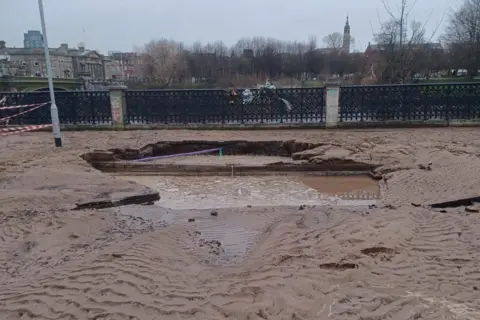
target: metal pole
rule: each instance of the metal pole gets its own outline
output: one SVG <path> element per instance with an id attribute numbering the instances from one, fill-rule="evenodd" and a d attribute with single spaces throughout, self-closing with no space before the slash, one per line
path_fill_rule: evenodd
<path id="1" fill-rule="evenodd" d="M 43 6 L 43 0 L 38 0 L 39 10 L 42 30 L 43 36 L 44 52 L 46 61 L 46 65 L 48 80 L 50 94 L 51 104 L 51 109 L 50 107 L 53 133 L 56 147 L 62 147 L 62 141 L 60 131 L 59 122 L 58 109 L 56 104 L 55 97 L 53 82 L 53 78 L 51 64 L 50 55 L 48 45 L 46 26 L 45 22 Z"/>

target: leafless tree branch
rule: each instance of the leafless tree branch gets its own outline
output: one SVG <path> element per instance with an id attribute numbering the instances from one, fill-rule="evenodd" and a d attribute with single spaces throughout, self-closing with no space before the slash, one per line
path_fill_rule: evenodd
<path id="1" fill-rule="evenodd" d="M 397 13 L 393 12 L 392 7 L 387 0 L 382 0 L 383 7 L 390 19 L 380 22 L 380 31 L 373 34 L 380 51 L 379 53 L 383 67 L 378 69 L 383 75 L 383 81 L 396 82 L 404 83 L 406 81 L 410 81 L 418 69 L 424 69 L 418 62 L 419 58 L 425 59 L 433 47 L 430 43 L 439 28 L 440 24 L 437 25 L 429 39 L 426 39 L 426 28 L 433 14 L 433 9 L 430 13 L 427 19 L 421 23 L 414 19 L 410 19 L 418 0 L 413 0 L 410 6 L 407 0 L 398 0 L 396 7 Z M 377 17 L 379 15 L 377 10 Z M 377 67 L 379 62 L 377 61 Z"/>
<path id="2" fill-rule="evenodd" d="M 343 36 L 340 32 L 336 32 L 328 35 L 324 37 L 323 41 L 327 48 L 329 48 L 336 52 L 340 52 L 343 48 Z"/>

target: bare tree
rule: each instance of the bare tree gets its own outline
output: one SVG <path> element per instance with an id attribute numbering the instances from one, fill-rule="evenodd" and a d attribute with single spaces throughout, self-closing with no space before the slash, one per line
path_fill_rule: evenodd
<path id="1" fill-rule="evenodd" d="M 457 69 L 462 68 L 467 69 L 467 76 L 471 79 L 476 76 L 480 67 L 480 0 L 465 0 L 462 5 L 452 11 L 446 29 L 444 38 L 448 45 L 451 56 L 456 58 L 453 62 Z"/>
<path id="2" fill-rule="evenodd" d="M 425 26 L 428 20 L 422 23 L 410 18 L 411 13 L 414 8 L 415 2 L 410 6 L 407 0 L 399 0 L 400 4 L 397 6 L 398 12 L 394 13 L 386 0 L 383 0 L 384 9 L 390 17 L 388 21 L 381 22 L 381 28 L 379 32 L 374 34 L 374 38 L 377 44 L 377 56 L 374 62 L 377 66 L 372 66 L 371 70 L 376 69 L 371 73 L 376 73 L 376 77 L 382 79 L 383 82 L 403 83 L 412 79 L 415 73 L 419 71 L 417 67 L 426 61 L 429 52 L 437 50 L 430 42 L 439 26 L 434 31 L 431 36 L 427 40 Z"/>
<path id="3" fill-rule="evenodd" d="M 171 85 L 175 82 L 181 81 L 186 72 L 186 64 L 184 55 L 184 51 L 180 43 L 163 39 L 151 41 L 145 45 L 142 51 L 145 58 L 144 60 L 142 74 L 151 83 L 163 88 L 169 87 Z"/>
<path id="4" fill-rule="evenodd" d="M 323 41 L 326 47 L 332 49 L 332 51 L 337 52 L 341 52 L 343 48 L 343 36 L 340 32 L 335 32 L 328 35 L 323 38 Z"/>
<path id="5" fill-rule="evenodd" d="M 338 74 L 360 72 L 362 67 L 361 63 L 350 61 L 350 55 L 343 55 L 342 50 L 343 40 L 340 34 L 331 38 L 337 38 L 335 46 L 337 51 L 330 54 L 323 53 L 317 49 L 317 42 L 314 37 L 305 42 L 291 41 L 282 41 L 270 38 L 257 37 L 240 39 L 235 45 L 228 47 L 221 42 L 214 42 L 206 44 L 196 43 L 185 49 L 179 42 L 164 40 L 152 41 L 137 50 L 142 63 L 138 63 L 136 73 L 140 79 L 129 83 L 130 87 L 135 85 L 162 88 L 187 85 L 199 87 L 219 88 L 256 85 L 269 79 L 278 83 L 282 82 L 288 85 L 301 84 L 310 79 L 318 79 L 320 74 L 325 73 L 327 78 L 332 72 Z"/>

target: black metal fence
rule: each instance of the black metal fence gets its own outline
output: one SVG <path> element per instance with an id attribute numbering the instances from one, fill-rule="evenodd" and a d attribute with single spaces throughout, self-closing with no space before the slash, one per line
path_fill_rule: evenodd
<path id="1" fill-rule="evenodd" d="M 124 117 L 125 124 L 260 124 L 264 123 L 277 124 L 325 123 L 326 88 L 293 88 L 270 90 L 248 89 L 229 92 L 222 90 L 149 90 L 141 91 L 129 90 L 125 91 L 126 113 Z M 469 119 L 480 119 L 480 83 L 461 83 L 455 84 L 388 85 L 366 86 L 344 86 L 340 87 L 339 110 L 339 122 L 375 122 L 427 120 L 443 121 Z M 110 95 L 109 91 L 64 91 L 55 93 L 61 124 L 112 124 Z M 28 110 L 30 107 L 7 109 L 3 107 L 43 103 L 50 100 L 48 92 L 23 92 L 19 93 L 0 93 L 0 119 Z M 10 119 L 9 124 L 50 124 L 50 109 L 48 104 L 32 111 Z"/>
<path id="2" fill-rule="evenodd" d="M 56 102 L 59 112 L 60 124 L 109 124 L 112 122 L 109 91 L 60 91 L 55 93 Z M 50 105 L 49 103 L 34 110 L 17 116 L 14 115 L 30 110 L 33 107 L 27 107 L 11 109 L 1 109 L 7 106 L 18 106 L 35 104 L 39 104 L 50 101 L 49 92 L 21 92 L 19 93 L 0 93 L 0 119 L 12 116 L 15 116 L 8 120 L 10 124 L 15 124 L 19 125 L 26 124 L 46 124 L 51 123 L 50 110 Z"/>
<path id="3" fill-rule="evenodd" d="M 391 85 L 345 86 L 340 88 L 339 117 L 340 122 L 357 122 L 361 121 L 370 122 L 429 120 L 445 121 L 452 120 L 475 119 L 480 118 L 480 83 L 473 83 L 445 84 L 436 84 Z"/>
<path id="4" fill-rule="evenodd" d="M 325 88 L 294 88 L 292 89 L 278 89 L 270 91 L 264 91 L 256 89 L 247 89 L 230 92 L 223 90 L 161 90 L 139 91 L 126 91 L 126 97 L 127 113 L 125 118 L 127 124 L 152 123 L 179 124 L 195 123 L 202 124 L 249 124 L 272 123 L 324 123 L 325 97 Z"/>

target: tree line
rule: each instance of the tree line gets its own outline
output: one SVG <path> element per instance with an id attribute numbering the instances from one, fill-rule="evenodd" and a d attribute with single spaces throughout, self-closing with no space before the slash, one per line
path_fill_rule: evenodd
<path id="1" fill-rule="evenodd" d="M 257 37 L 240 39 L 235 45 L 229 47 L 220 41 L 204 44 L 198 43 L 188 46 L 180 42 L 164 39 L 151 41 L 139 50 L 144 58 L 140 72 L 147 86 L 158 88 L 193 87 L 219 88 L 234 87 L 250 87 L 269 80 L 284 86 L 304 86 L 311 82 L 318 85 L 328 81 L 338 81 L 357 84 L 392 83 L 408 83 L 438 75 L 451 76 L 459 69 L 467 70 L 465 77 L 472 79 L 477 75 L 480 65 L 480 0 L 466 0 L 447 14 L 445 34 L 436 34 L 440 24 L 428 35 L 425 27 L 429 21 L 419 21 L 411 18 L 415 2 L 410 3 L 406 0 L 397 0 L 392 4 L 384 0 L 383 8 L 388 14 L 388 20 L 380 22 L 379 30 L 374 31 L 372 45 L 365 51 L 346 54 L 343 49 L 343 35 L 339 33 L 330 34 L 323 39 L 323 45 L 319 46 L 317 39 L 313 36 L 307 41 L 283 41 L 271 38 Z"/>
<path id="2" fill-rule="evenodd" d="M 316 38 L 312 38 L 307 42 L 290 42 L 260 37 L 240 39 L 234 46 L 228 47 L 222 42 L 204 44 L 196 43 L 192 46 L 188 47 L 179 42 L 164 39 L 152 41 L 145 45 L 142 51 L 145 56 L 142 73 L 149 83 L 162 87 L 170 87 L 177 86 L 187 83 L 193 83 L 203 87 L 247 86 L 265 82 L 267 79 L 289 81 L 291 85 L 303 85 L 307 80 L 315 79 L 322 75 L 338 74 L 342 75 L 356 72 L 362 69 L 364 62 L 363 53 L 344 54 L 340 51 L 333 50 L 326 52 L 318 49 Z"/>

